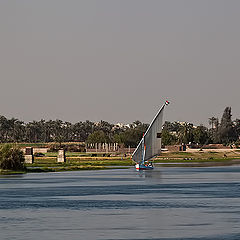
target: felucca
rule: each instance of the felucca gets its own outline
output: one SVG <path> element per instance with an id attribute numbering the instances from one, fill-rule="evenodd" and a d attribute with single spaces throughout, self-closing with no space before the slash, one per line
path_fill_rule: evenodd
<path id="1" fill-rule="evenodd" d="M 169 103 L 167 100 L 159 110 L 155 117 L 154 117 L 147 130 L 143 135 L 143 136 L 137 147 L 133 153 L 132 158 L 136 163 L 135 168 L 136 166 L 136 170 L 151 170 L 154 168 L 151 161 L 150 160 L 161 153 L 161 137 L 163 121 L 163 113 L 165 106 L 169 104 Z"/>

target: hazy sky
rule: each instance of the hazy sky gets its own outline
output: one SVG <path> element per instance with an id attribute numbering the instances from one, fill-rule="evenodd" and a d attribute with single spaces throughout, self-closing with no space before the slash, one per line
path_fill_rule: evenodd
<path id="1" fill-rule="evenodd" d="M 45 119 L 60 119 L 73 122 L 88 120 L 97 121 L 102 119 L 111 122 L 131 122 L 137 119 L 148 123 L 167 97 L 171 103 L 165 111 L 165 119 L 172 121 L 176 120 L 207 124 L 208 118 L 212 116 L 221 116 L 225 106 L 232 106 L 233 118 L 240 118 L 240 13 L 240 0 L 164 0 L 84 0 L 0 0 L 0 29 L 1 33 L 0 48 L 0 115 L 17 118 L 26 121 Z"/>

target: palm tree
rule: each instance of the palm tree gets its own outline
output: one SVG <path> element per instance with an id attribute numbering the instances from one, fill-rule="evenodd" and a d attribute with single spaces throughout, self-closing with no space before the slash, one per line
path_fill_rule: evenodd
<path id="1" fill-rule="evenodd" d="M 186 144 L 193 141 L 193 124 L 189 123 L 184 123 L 181 127 L 179 133 L 179 142 L 182 143 Z"/>
<path id="2" fill-rule="evenodd" d="M 218 130 L 218 127 L 219 123 L 218 118 L 214 117 L 210 117 L 212 118 L 209 118 L 209 124 L 211 127 L 211 135 L 210 133 L 211 137 L 211 140 L 214 142 L 216 139 L 216 135 L 214 138 L 214 134 L 215 136 Z M 215 132 L 214 130 L 215 127 Z"/>
<path id="3" fill-rule="evenodd" d="M 209 118 L 209 124 L 212 128 L 213 131 L 213 128 L 217 120 L 218 119 L 214 117 L 210 117 L 212 118 Z"/>

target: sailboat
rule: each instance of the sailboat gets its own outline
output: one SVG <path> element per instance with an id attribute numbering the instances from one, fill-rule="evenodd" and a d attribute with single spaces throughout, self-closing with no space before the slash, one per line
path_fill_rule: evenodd
<path id="1" fill-rule="evenodd" d="M 132 157 L 133 161 L 137 162 L 136 163 L 135 168 L 136 166 L 136 170 L 151 170 L 154 168 L 151 161 L 150 160 L 161 153 L 161 136 L 163 120 L 163 113 L 165 106 L 169 104 L 169 103 L 167 100 L 159 110 L 155 117 L 154 117 L 147 130 L 143 135 L 143 136 L 134 152 L 133 151 Z"/>

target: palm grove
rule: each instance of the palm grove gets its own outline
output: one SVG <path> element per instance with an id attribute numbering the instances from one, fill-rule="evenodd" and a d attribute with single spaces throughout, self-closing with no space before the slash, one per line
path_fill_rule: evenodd
<path id="1" fill-rule="evenodd" d="M 42 143 L 59 142 L 57 143 L 68 142 L 104 143 L 112 143 L 114 142 L 126 147 L 135 147 L 148 127 L 148 124 L 141 123 L 140 121 L 136 121 L 126 126 L 119 126 L 103 121 L 96 123 L 89 121 L 73 123 L 61 121 L 62 120 L 51 120 L 47 121 L 43 120 L 25 123 L 15 118 L 8 119 L 4 116 L 0 116 L 0 142 L 5 143 L 11 142 Z M 169 122 L 165 122 L 162 133 L 162 139 L 163 145 L 195 143 L 201 145 L 212 143 L 219 143 L 226 144 L 239 143 L 240 131 L 240 119 L 232 120 L 231 107 L 226 107 L 220 120 L 216 117 L 209 117 L 209 128 L 202 125 L 196 126 L 190 123 Z"/>

